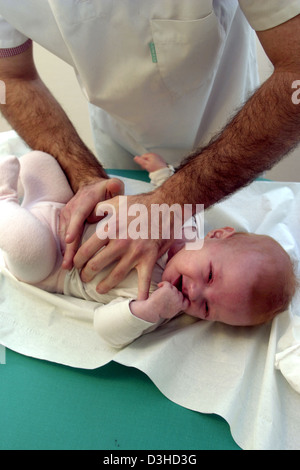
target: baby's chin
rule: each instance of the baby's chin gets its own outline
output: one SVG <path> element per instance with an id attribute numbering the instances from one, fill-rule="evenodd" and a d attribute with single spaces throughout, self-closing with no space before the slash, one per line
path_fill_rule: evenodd
<path id="1" fill-rule="evenodd" d="M 186 314 L 199 319 L 201 320 L 205 320 L 204 319 L 199 311 L 197 311 L 191 304 L 189 300 L 189 304 L 188 307 L 184 309 L 184 313 L 186 313 Z"/>

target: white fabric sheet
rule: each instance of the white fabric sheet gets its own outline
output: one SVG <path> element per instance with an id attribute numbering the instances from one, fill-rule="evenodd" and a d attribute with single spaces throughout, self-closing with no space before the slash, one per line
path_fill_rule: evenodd
<path id="1" fill-rule="evenodd" d="M 124 365 L 137 368 L 146 373 L 165 396 L 179 405 L 199 412 L 219 414 L 228 421 L 234 440 L 244 449 L 300 449 L 300 312 L 299 293 L 295 298 L 290 310 L 277 317 L 271 324 L 250 328 L 237 328 L 215 323 L 196 321 L 186 316 L 177 318 L 155 331 L 140 338 L 119 352 L 106 345 L 93 330 L 93 313 L 98 304 L 47 293 L 18 281 L 3 268 L 0 272 L 0 344 L 22 354 L 79 368 L 97 368 L 112 360 Z M 300 183 L 256 182 L 211 209 L 205 215 L 205 232 L 213 227 L 232 225 L 237 229 L 269 234 L 279 241 L 295 260 L 299 259 L 299 244 L 300 220 L 299 213 Z M 0 134 L 0 156 L 9 153 L 22 154 L 26 149 L 14 132 Z M 124 178 L 127 193 L 150 190 L 149 184 Z"/>
<path id="2" fill-rule="evenodd" d="M 0 345 L 0 365 L 6 363 L 6 348 L 4 346 Z"/>

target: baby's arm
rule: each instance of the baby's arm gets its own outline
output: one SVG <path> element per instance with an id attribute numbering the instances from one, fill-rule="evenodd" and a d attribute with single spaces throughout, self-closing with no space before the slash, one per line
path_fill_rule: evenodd
<path id="1" fill-rule="evenodd" d="M 161 322 L 153 323 L 134 316 L 131 311 L 130 306 L 134 301 L 131 299 L 118 298 L 106 305 L 99 306 L 95 311 L 94 318 L 94 328 L 102 339 L 111 346 L 119 349 L 129 344 L 146 332 L 150 332 L 157 328 Z"/>
<path id="2" fill-rule="evenodd" d="M 149 153 L 134 157 L 134 160 L 144 169 L 149 172 L 149 176 L 152 184 L 156 187 L 160 186 L 161 184 L 174 174 L 174 168 L 170 165 L 168 165 L 160 155 L 153 153 Z"/>
<path id="3" fill-rule="evenodd" d="M 167 167 L 167 164 L 161 156 L 157 154 L 153 153 L 147 153 L 139 156 L 135 156 L 134 159 L 141 167 L 150 173 L 166 167 Z"/>
<path id="4" fill-rule="evenodd" d="M 94 328 L 103 339 L 114 348 L 120 348 L 124 347 L 132 342 L 143 334 L 155 330 L 164 320 L 171 319 L 188 306 L 188 300 L 183 298 L 183 294 L 168 282 L 161 282 L 157 290 L 153 292 L 147 300 L 140 301 L 136 300 L 119 298 L 114 300 L 110 304 L 100 306 L 96 309 L 94 317 Z"/>

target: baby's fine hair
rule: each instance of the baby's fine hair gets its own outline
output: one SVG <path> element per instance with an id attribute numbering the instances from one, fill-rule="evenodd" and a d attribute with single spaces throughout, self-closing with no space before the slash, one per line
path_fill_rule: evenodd
<path id="1" fill-rule="evenodd" d="M 247 252 L 255 253 L 259 255 L 261 262 L 262 269 L 253 290 L 256 296 L 264 297 L 264 303 L 265 307 L 261 311 L 257 310 L 254 314 L 256 324 L 265 323 L 288 309 L 299 285 L 299 282 L 296 273 L 295 264 L 289 255 L 275 239 L 267 235 L 261 235 L 244 232 L 237 232 L 227 239 L 228 243 L 238 242 L 237 246 L 241 254 Z M 274 287 L 269 288 L 270 284 Z"/>

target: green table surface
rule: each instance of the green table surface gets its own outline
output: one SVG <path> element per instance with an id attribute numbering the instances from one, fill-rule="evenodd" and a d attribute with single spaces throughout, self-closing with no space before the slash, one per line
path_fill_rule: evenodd
<path id="1" fill-rule="evenodd" d="M 110 450 L 114 451 L 129 450 L 235 450 L 239 449 L 231 436 L 228 424 L 220 416 L 203 414 L 186 409 L 172 402 L 163 395 L 146 375 L 137 369 L 128 367 L 112 362 L 100 368 L 93 370 L 76 369 L 20 355 L 10 350 L 6 350 L 6 364 L 0 365 L 0 450 Z"/>
<path id="2" fill-rule="evenodd" d="M 150 180 L 147 172 L 143 170 L 128 170 L 110 169 L 106 169 L 106 171 L 109 175 L 116 176 L 121 176 L 129 178 L 143 181 L 148 182 L 150 182 Z"/>
<path id="3" fill-rule="evenodd" d="M 163 395 L 146 375 L 141 371 L 112 362 L 95 370 L 76 369 L 53 363 L 24 356 L 6 349 L 6 363 L 0 366 L 0 450 L 108 450 L 112 451 L 133 450 L 239 450 L 231 435 L 229 425 L 220 416 L 203 414 L 186 409 L 172 402 Z M 148 181 L 148 173 L 141 171 L 108 170 L 108 173 Z"/>

